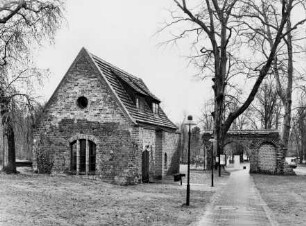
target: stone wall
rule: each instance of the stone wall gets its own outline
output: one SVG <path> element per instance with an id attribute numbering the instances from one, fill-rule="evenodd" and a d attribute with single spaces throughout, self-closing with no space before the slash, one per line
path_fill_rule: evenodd
<path id="1" fill-rule="evenodd" d="M 264 144 L 259 148 L 258 153 L 258 170 L 261 172 L 268 172 L 273 174 L 275 173 L 277 168 L 276 165 L 276 149 L 273 145 L 269 144 Z"/>
<path id="2" fill-rule="evenodd" d="M 157 177 L 162 178 L 163 175 L 164 177 L 163 170 L 164 165 L 163 162 L 163 154 L 164 154 L 166 150 L 164 149 L 165 139 L 165 132 L 161 131 L 163 130 L 159 130 L 155 132 L 156 139 L 155 143 L 156 145 L 155 162 L 155 173 Z"/>
<path id="3" fill-rule="evenodd" d="M 269 139 L 265 138 L 264 140 L 258 140 L 255 142 L 253 141 L 249 146 L 251 151 L 250 160 L 250 172 L 253 173 L 275 174 L 283 174 L 283 163 L 277 158 L 281 158 L 281 149 L 279 145 L 279 143 L 275 143 L 273 140 L 267 141 Z"/>
<path id="4" fill-rule="evenodd" d="M 180 156 L 179 139 L 180 134 L 178 133 L 161 130 L 157 130 L 154 128 L 144 128 L 140 127 L 139 130 L 139 142 L 138 140 L 139 147 L 142 147 L 142 152 L 146 146 L 149 146 L 150 157 L 150 161 L 149 172 L 151 180 L 156 179 L 161 179 L 163 176 L 179 172 L 179 160 Z M 165 166 L 165 152 L 167 155 L 167 166 Z M 141 165 L 141 158 L 140 163 Z"/>
<path id="5" fill-rule="evenodd" d="M 121 124 L 126 124 L 128 128 L 130 125 L 127 120 L 113 93 L 110 89 L 105 80 L 101 78 L 98 71 L 93 66 L 87 58 L 88 57 L 81 54 L 76 59 L 61 82 L 59 86 L 50 100 L 46 109 L 45 108 L 44 120 L 49 122 L 53 125 L 57 125 L 63 119 L 83 119 L 85 118 L 90 121 L 117 122 Z M 77 104 L 77 99 L 82 96 L 88 97 L 88 106 L 82 110 Z"/>
<path id="6" fill-rule="evenodd" d="M 165 175 L 169 175 L 177 173 L 179 173 L 179 169 L 180 155 L 181 152 L 179 143 L 180 141 L 180 135 L 181 134 L 177 133 L 164 132 L 163 134 L 163 138 L 162 149 L 163 150 L 162 155 L 162 167 L 163 171 L 162 174 Z M 167 155 L 167 167 L 165 167 L 165 152 Z"/>

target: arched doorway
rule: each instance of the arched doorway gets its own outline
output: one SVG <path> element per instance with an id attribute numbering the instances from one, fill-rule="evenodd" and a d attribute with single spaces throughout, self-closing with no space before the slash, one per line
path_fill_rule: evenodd
<path id="1" fill-rule="evenodd" d="M 244 146 L 242 142 L 232 141 L 228 143 L 224 146 L 224 153 L 226 156 L 228 163 L 229 164 L 233 164 L 235 160 L 234 156 L 239 156 L 238 160 L 239 160 L 240 163 L 246 160 L 244 157 L 245 153 L 247 152 L 246 149 L 245 144 Z"/>

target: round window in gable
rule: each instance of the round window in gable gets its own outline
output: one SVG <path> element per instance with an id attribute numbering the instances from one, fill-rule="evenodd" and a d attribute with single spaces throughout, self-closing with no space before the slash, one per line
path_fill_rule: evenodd
<path id="1" fill-rule="evenodd" d="M 88 105 L 88 99 L 86 97 L 82 96 L 77 99 L 77 103 L 78 107 L 80 107 L 82 109 L 86 108 Z"/>

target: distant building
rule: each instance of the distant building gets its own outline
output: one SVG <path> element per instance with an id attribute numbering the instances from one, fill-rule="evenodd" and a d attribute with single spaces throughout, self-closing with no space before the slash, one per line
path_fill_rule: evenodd
<path id="1" fill-rule="evenodd" d="M 104 61 L 83 48 L 78 55 L 46 105 L 40 120 L 36 126 L 34 137 L 33 160 L 33 167 L 39 171 L 49 167 L 52 173 L 65 173 L 83 175 L 94 174 L 105 180 L 119 184 L 133 184 L 141 182 L 148 182 L 149 179 L 160 178 L 167 174 L 177 173 L 179 169 L 179 135 L 176 127 L 168 118 L 160 107 L 160 100 L 152 94 L 142 80 Z"/>

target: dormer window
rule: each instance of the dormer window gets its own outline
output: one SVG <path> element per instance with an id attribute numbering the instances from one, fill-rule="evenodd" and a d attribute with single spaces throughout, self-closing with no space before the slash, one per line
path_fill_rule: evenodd
<path id="1" fill-rule="evenodd" d="M 136 97 L 136 108 L 139 109 L 139 99 L 140 98 Z"/>
<path id="2" fill-rule="evenodd" d="M 145 106 L 144 99 L 141 97 L 136 97 L 135 101 L 136 103 L 136 108 L 140 110 L 138 111 L 144 112 L 145 108 Z"/>
<path id="3" fill-rule="evenodd" d="M 152 103 L 152 109 L 154 114 L 158 114 L 159 112 L 159 105 L 156 103 Z"/>

